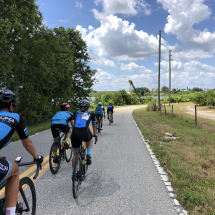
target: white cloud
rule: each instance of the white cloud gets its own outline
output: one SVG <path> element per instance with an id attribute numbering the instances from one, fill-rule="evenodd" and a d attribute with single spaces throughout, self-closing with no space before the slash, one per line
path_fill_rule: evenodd
<path id="1" fill-rule="evenodd" d="M 151 12 L 149 8 L 149 5 L 143 0 L 96 0 L 93 2 L 97 5 L 102 4 L 103 8 L 103 12 L 100 16 L 104 15 L 115 14 L 119 13 L 127 15 L 136 15 L 141 11 L 142 13 L 142 11 L 147 15 L 149 15 Z M 96 10 L 93 10 L 95 17 L 98 17 L 98 13 L 100 13 Z"/>
<path id="2" fill-rule="evenodd" d="M 139 65 L 133 62 L 132 62 L 128 64 L 123 64 L 123 63 L 121 64 L 120 69 L 124 71 L 130 71 L 128 72 L 138 71 L 144 73 L 152 73 L 152 71 L 148 69 L 147 69 L 143 66 L 139 66 Z"/>
<path id="3" fill-rule="evenodd" d="M 180 61 L 171 61 L 171 71 L 174 72 L 179 72 L 183 73 L 183 72 L 187 73 L 192 72 L 196 73 L 205 72 L 215 72 L 215 67 L 209 66 L 211 65 L 203 64 L 201 62 L 194 60 L 192 61 L 191 61 L 183 63 Z M 161 68 L 165 71 L 169 71 L 169 61 L 161 61 Z M 159 65 L 157 64 L 159 63 L 154 63 L 155 66 Z"/>
<path id="4" fill-rule="evenodd" d="M 83 7 L 82 3 L 78 2 L 76 2 L 76 6 L 74 6 L 80 9 Z"/>
<path id="5" fill-rule="evenodd" d="M 108 57 L 114 58 L 118 60 L 143 60 L 147 57 L 152 56 L 158 53 L 158 40 L 155 36 L 146 34 L 146 32 L 135 30 L 135 24 L 133 23 L 130 24 L 128 21 L 124 21 L 116 16 L 110 15 L 105 18 L 106 19 L 101 21 L 101 26 L 98 28 L 89 32 L 86 28 L 82 28 L 80 25 L 75 28 L 80 31 L 82 34 L 83 39 L 87 42 L 88 47 L 93 50 L 93 53 L 99 56 Z"/>
<path id="6" fill-rule="evenodd" d="M 60 19 L 57 21 L 62 22 L 69 22 L 69 20 L 67 19 L 64 20 Z"/>
<path id="7" fill-rule="evenodd" d="M 103 66 L 103 67 L 112 69 L 116 69 L 117 67 L 117 65 L 113 62 L 115 61 L 112 61 L 103 57 L 98 57 L 94 55 L 91 55 L 91 62 L 97 65 Z"/>
<path id="8" fill-rule="evenodd" d="M 114 91 L 115 90 L 119 90 L 123 89 L 128 90 L 130 89 L 130 85 L 128 81 L 128 80 L 132 80 L 134 84 L 135 87 L 140 87 L 145 86 L 150 88 L 155 87 L 156 81 L 156 75 L 154 74 L 149 74 L 133 75 L 129 76 L 125 75 L 122 75 L 118 77 L 110 73 L 105 72 L 100 69 L 97 69 L 98 72 L 95 74 L 95 78 L 96 78 L 98 82 L 96 82 L 94 86 L 95 90 L 104 90 L 102 91 L 110 90 L 110 89 Z"/>
<path id="9" fill-rule="evenodd" d="M 215 32 L 211 33 L 206 28 L 203 32 L 193 28 L 194 24 L 199 23 L 207 19 L 209 19 L 212 13 L 210 8 L 204 4 L 205 0 L 197 0 L 189 1 L 179 0 L 176 6 L 176 1 L 168 0 L 157 0 L 157 2 L 162 4 L 163 8 L 169 12 L 169 16 L 167 18 L 167 23 L 164 29 L 165 33 L 169 33 L 177 35 L 177 38 L 183 43 L 185 47 L 194 48 L 200 49 L 206 52 L 215 52 Z"/>

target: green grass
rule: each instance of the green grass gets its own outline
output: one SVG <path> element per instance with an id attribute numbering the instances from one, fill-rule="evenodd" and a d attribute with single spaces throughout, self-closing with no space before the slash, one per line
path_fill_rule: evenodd
<path id="1" fill-rule="evenodd" d="M 192 214 L 215 214 L 215 203 L 214 205 L 215 197 L 215 135 L 213 131 L 215 128 L 214 123 L 207 124 L 207 120 L 204 120 L 204 124 L 208 125 L 210 129 L 202 129 L 201 126 L 195 126 L 194 120 L 185 120 L 187 115 L 182 113 L 182 112 L 174 118 L 171 114 L 166 116 L 157 112 L 149 112 L 144 109 L 138 109 L 133 111 L 133 115 L 145 139 L 150 140 L 150 146 L 163 167 L 165 171 L 169 173 L 169 181 L 171 182 L 178 199 L 181 204 Z M 167 139 L 163 136 L 166 131 L 176 136 L 181 138 L 175 140 Z M 160 141 L 167 142 L 167 144 L 160 146 Z"/>
<path id="2" fill-rule="evenodd" d="M 27 128 L 29 135 L 30 136 L 42 131 L 50 129 L 51 125 L 51 120 L 49 120 L 45 122 L 37 125 L 35 126 L 27 126 Z M 19 136 L 17 132 L 15 132 L 12 137 L 11 140 L 13 142 L 19 140 L 20 140 Z"/>

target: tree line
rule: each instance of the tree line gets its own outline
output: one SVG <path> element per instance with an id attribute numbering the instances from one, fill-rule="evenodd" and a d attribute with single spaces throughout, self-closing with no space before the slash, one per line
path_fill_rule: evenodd
<path id="1" fill-rule="evenodd" d="M 0 89 L 6 88 L 12 90 L 18 97 L 17 105 L 15 111 L 20 113 L 24 117 L 28 124 L 35 124 L 51 118 L 54 113 L 59 110 L 60 103 L 65 102 L 69 102 L 73 109 L 76 109 L 78 100 L 88 97 L 95 80 L 93 77 L 96 71 L 91 69 L 88 65 L 90 58 L 88 54 L 86 42 L 82 40 L 80 33 L 72 28 L 65 29 L 62 27 L 50 29 L 42 23 L 42 14 L 38 11 L 38 7 L 35 3 L 35 0 L 2 0 L 0 3 L 0 70 L 1 77 L 0 82 Z"/>

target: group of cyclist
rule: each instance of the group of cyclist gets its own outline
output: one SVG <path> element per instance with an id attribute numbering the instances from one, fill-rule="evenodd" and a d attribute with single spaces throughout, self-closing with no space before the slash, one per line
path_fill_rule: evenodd
<path id="1" fill-rule="evenodd" d="M 65 133 L 65 139 L 62 143 L 62 146 L 68 149 L 72 147 L 74 153 L 72 160 L 72 175 L 74 168 L 75 162 L 82 140 L 86 142 L 87 146 L 87 162 L 89 166 L 91 163 L 91 154 L 93 142 L 92 136 L 99 138 L 96 132 L 96 118 L 101 117 L 101 129 L 105 115 L 105 110 L 100 101 L 96 107 L 95 114 L 89 111 L 90 103 L 86 100 L 82 100 L 79 104 L 80 111 L 75 112 L 74 114 L 70 112 L 70 107 L 68 103 L 61 104 L 61 110 L 55 114 L 51 120 L 51 129 L 54 141 L 59 139 L 59 129 Z M 24 147 L 33 157 L 36 162 L 42 164 L 43 160 L 43 156 L 38 155 L 34 146 L 28 134 L 23 118 L 18 114 L 13 112 L 17 99 L 16 95 L 10 90 L 5 89 L 0 91 L 0 149 L 8 145 L 14 132 L 17 131 Z M 5 191 L 6 207 L 6 214 L 15 215 L 16 206 L 19 190 L 19 169 L 17 164 L 0 156 L 0 183 L 7 180 Z M 110 103 L 107 109 L 107 114 L 112 111 L 111 120 L 113 123 L 113 105 Z M 90 122 L 92 122 L 93 132 L 93 136 L 91 132 L 89 128 Z M 72 133 L 68 124 L 70 120 L 72 127 Z M 53 160 L 54 163 L 59 161 Z"/>
<path id="2" fill-rule="evenodd" d="M 93 136 L 99 138 L 96 132 L 96 122 L 99 116 L 101 120 L 101 130 L 105 114 L 105 110 L 103 106 L 102 107 L 102 102 L 99 102 L 95 110 L 95 114 L 89 111 L 90 103 L 86 100 L 82 100 L 79 104 L 80 111 L 78 111 L 73 114 L 70 111 L 70 107 L 68 103 L 61 104 L 61 111 L 55 114 L 51 120 L 52 121 L 51 126 L 52 134 L 55 141 L 59 139 L 59 129 L 65 133 L 66 139 L 62 142 L 62 146 L 67 149 L 71 147 L 72 142 L 73 155 L 72 162 L 72 178 L 75 164 L 75 160 L 79 151 L 80 146 L 83 140 L 85 141 L 87 146 L 87 162 L 89 166 L 91 162 L 91 154 L 93 142 Z M 108 111 L 112 112 L 112 123 L 113 121 L 113 107 L 111 103 L 110 103 L 107 110 Z M 90 122 L 92 122 L 93 134 L 91 132 L 89 128 Z M 73 129 L 71 134 L 70 128 L 67 122 L 71 122 L 72 127 Z M 53 163 L 58 163 L 57 157 L 53 159 Z M 71 141 L 69 140 L 71 135 Z"/>

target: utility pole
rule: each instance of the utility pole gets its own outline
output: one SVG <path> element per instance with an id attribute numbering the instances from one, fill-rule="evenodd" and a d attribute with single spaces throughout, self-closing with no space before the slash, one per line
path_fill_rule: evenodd
<path id="1" fill-rule="evenodd" d="M 161 29 L 159 32 L 159 57 L 158 72 L 158 111 L 159 111 L 161 107 L 160 104 L 160 67 L 161 53 Z"/>
<path id="2" fill-rule="evenodd" d="M 171 50 L 169 50 L 169 107 L 170 105 L 170 101 L 171 87 L 171 58 L 172 54 L 171 56 Z"/>

